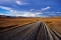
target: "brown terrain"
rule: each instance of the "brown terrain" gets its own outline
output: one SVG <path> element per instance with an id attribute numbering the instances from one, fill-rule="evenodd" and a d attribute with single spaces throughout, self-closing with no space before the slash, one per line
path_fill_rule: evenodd
<path id="1" fill-rule="evenodd" d="M 0 16 L 0 30 L 3 30 L 9 28 L 13 28 L 25 25 L 27 24 L 36 22 L 40 20 L 40 18 L 26 18 L 22 17 L 24 18 L 19 17 L 15 18 L 9 18 L 3 17 L 1 18 Z"/>
<path id="2" fill-rule="evenodd" d="M 14 18 L 16 17 L 13 18 L 9 17 L 11 18 L 4 17 L 0 17 L 0 31 L 5 29 L 12 28 L 20 27 L 24 25 L 36 22 L 40 20 L 41 20 L 41 18 L 28 18 L 22 17 L 18 17 Z M 58 17 L 54 18 L 44 18 L 42 19 L 44 23 L 49 27 L 54 30 L 61 35 L 61 17 Z"/>
<path id="3" fill-rule="evenodd" d="M 44 18 L 42 19 L 45 24 L 49 27 L 54 30 L 61 35 L 61 17 L 57 17 L 53 18 Z"/>

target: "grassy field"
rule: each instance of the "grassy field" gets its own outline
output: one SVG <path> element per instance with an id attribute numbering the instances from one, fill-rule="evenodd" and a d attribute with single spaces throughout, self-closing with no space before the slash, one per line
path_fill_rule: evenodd
<path id="1" fill-rule="evenodd" d="M 0 18 L 0 30 L 1 30 L 13 27 L 17 27 L 27 24 L 39 21 L 41 19 L 39 18 Z"/>
<path id="2" fill-rule="evenodd" d="M 48 26 L 52 29 L 53 29 L 61 35 L 61 18 L 44 18 L 43 20 L 46 24 Z"/>

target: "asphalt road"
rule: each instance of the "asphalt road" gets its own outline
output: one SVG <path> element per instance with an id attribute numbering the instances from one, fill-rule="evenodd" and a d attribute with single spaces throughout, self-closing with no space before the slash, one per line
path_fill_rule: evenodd
<path id="1" fill-rule="evenodd" d="M 46 24 L 41 21 L 38 21 L 38 22 L 30 24 L 20 27 L 13 29 L 1 32 L 0 33 L 0 40 L 61 40 L 61 37 L 59 36 L 52 30 L 48 27 L 47 28 Z"/>

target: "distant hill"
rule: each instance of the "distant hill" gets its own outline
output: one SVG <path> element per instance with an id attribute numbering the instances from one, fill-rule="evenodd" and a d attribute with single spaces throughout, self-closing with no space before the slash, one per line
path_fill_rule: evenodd
<path id="1" fill-rule="evenodd" d="M 25 18 L 27 17 L 17 16 L 19 17 L 14 16 L 10 16 L 0 15 L 0 18 Z"/>
<path id="2" fill-rule="evenodd" d="M 14 16 L 10 16 L 0 15 L 0 17 L 5 17 L 9 18 L 12 17 L 16 17 Z"/>

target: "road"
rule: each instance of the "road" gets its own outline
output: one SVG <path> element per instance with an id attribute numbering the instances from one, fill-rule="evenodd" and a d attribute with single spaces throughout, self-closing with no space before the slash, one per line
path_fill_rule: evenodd
<path id="1" fill-rule="evenodd" d="M 61 40 L 61 37 L 56 34 L 53 30 L 48 27 L 47 27 L 45 23 L 41 21 L 38 21 L 38 22 L 30 24 L 20 27 L 9 30 L 1 32 L 0 33 L 0 40 Z"/>

